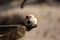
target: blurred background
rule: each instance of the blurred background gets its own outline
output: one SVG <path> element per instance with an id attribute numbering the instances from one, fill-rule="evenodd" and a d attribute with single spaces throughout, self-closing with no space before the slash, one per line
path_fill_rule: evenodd
<path id="1" fill-rule="evenodd" d="M 26 32 L 25 36 L 17 40 L 60 40 L 60 0 L 27 0 L 24 4 L 24 5 L 23 9 L 20 8 L 22 3 L 24 0 L 0 0 L 0 13 L 31 13 L 35 15 L 37 17 L 38 21 L 38 27 L 34 29 L 30 30 L 32 31 Z"/>

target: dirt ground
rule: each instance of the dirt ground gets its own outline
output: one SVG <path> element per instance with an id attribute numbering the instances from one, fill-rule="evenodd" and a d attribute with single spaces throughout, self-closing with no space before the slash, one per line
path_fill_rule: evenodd
<path id="1" fill-rule="evenodd" d="M 31 13 L 35 15 L 37 17 L 38 21 L 38 27 L 34 29 L 33 28 L 30 32 L 26 32 L 26 35 L 22 38 L 17 40 L 60 40 L 60 7 L 58 6 L 50 6 L 43 4 L 45 5 L 36 4 L 34 5 L 29 5 L 24 7 L 24 9 L 19 9 L 21 8 L 17 7 L 13 9 L 7 10 L 9 11 L 5 10 L 7 12 L 2 11 L 2 13 L 8 13 L 6 12 L 10 13 L 13 12 L 11 13 L 18 12 L 27 13 Z"/>
<path id="2" fill-rule="evenodd" d="M 24 10 L 23 8 L 22 10 L 29 13 L 32 13 L 37 17 L 38 21 L 38 27 L 34 29 L 33 28 L 30 32 L 26 32 L 26 35 L 22 38 L 18 40 L 60 40 L 60 7 L 58 6 L 53 6 L 43 5 L 38 4 L 34 5 L 25 6 Z"/>

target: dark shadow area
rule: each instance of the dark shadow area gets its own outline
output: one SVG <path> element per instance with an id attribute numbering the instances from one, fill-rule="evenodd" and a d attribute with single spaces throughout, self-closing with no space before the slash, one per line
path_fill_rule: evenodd
<path id="1" fill-rule="evenodd" d="M 46 0 L 39 0 L 35 3 L 42 3 L 46 2 Z"/>
<path id="2" fill-rule="evenodd" d="M 14 0 L 0 0 L 0 5 L 4 5 L 9 3 L 10 2 Z"/>
<path id="3" fill-rule="evenodd" d="M 37 1 L 26 3 L 27 4 L 39 4 L 40 3 L 41 4 L 46 2 L 46 0 L 35 0 Z"/>
<path id="4" fill-rule="evenodd" d="M 53 2 L 60 3 L 60 0 L 53 0 L 55 1 Z"/>

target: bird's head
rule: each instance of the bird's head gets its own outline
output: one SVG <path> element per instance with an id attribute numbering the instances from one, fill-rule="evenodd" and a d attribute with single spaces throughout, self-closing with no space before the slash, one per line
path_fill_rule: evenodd
<path id="1" fill-rule="evenodd" d="M 29 31 L 33 28 L 37 27 L 37 19 L 34 15 L 30 14 L 26 15 L 25 21 L 26 29 L 28 31 Z"/>

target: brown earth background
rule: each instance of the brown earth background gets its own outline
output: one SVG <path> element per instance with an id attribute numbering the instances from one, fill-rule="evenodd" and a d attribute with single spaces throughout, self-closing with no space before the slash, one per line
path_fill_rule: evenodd
<path id="1" fill-rule="evenodd" d="M 33 3 L 28 5 L 27 3 L 23 9 L 20 8 L 18 4 L 19 4 L 19 3 L 15 1 L 13 2 L 12 2 L 8 4 L 1 6 L 0 7 L 0 13 L 32 13 L 33 14 L 37 17 L 38 21 L 38 27 L 37 28 L 30 30 L 32 31 L 26 32 L 25 36 L 17 40 L 60 40 L 60 5 L 55 5 L 55 3 L 53 4 L 41 3 L 43 4 L 38 3 L 40 4 L 33 4 Z M 21 1 L 20 0 L 20 2 L 21 2 Z"/>

